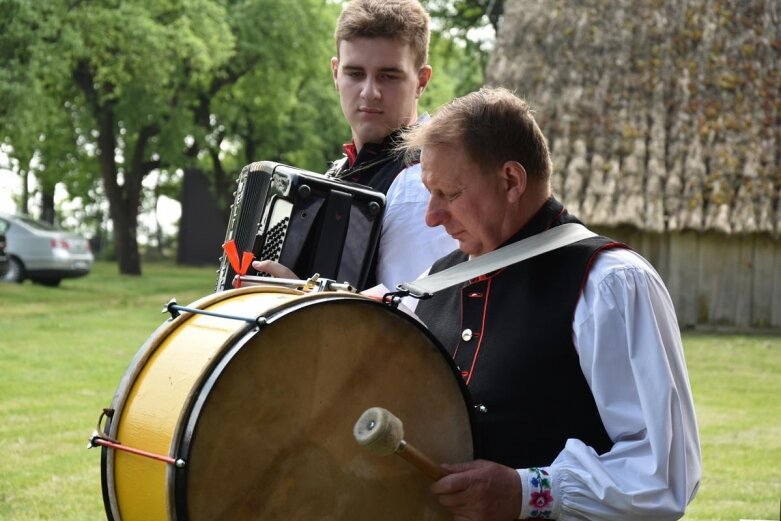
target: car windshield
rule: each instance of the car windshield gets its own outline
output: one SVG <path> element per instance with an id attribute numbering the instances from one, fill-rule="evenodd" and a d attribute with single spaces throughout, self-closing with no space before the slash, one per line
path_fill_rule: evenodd
<path id="1" fill-rule="evenodd" d="M 35 220 L 28 217 L 22 216 L 17 216 L 18 219 L 29 226 L 39 230 L 46 231 L 58 231 L 58 228 L 46 222 L 42 221 Z"/>

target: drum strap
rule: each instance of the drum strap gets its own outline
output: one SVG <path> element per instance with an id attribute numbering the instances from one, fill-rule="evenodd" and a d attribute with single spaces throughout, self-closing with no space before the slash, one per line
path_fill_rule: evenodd
<path id="1" fill-rule="evenodd" d="M 398 285 L 399 292 L 419 299 L 430 298 L 434 293 L 485 274 L 591 237 L 597 236 L 580 223 L 569 223 L 551 228 L 545 231 L 449 268 L 429 276 Z"/>

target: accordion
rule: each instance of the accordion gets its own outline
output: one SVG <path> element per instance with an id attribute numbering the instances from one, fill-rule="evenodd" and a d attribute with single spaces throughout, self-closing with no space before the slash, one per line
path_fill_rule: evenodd
<path id="1" fill-rule="evenodd" d="M 274 260 L 284 265 L 301 277 L 306 278 L 316 273 L 322 277 L 348 283 L 357 288 L 363 288 L 373 266 L 373 260 L 379 239 L 386 196 L 365 186 L 341 181 L 316 173 L 269 161 L 261 161 L 247 165 L 242 169 L 230 214 L 225 241 L 234 240 L 239 251 L 249 251 L 259 260 Z M 231 289 L 236 273 L 223 252 L 218 275 L 216 291 Z M 251 267 L 247 275 L 258 275 Z"/>

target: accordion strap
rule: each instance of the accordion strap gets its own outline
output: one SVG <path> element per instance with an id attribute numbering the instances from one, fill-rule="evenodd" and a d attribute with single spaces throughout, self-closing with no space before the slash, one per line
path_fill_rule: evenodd
<path id="1" fill-rule="evenodd" d="M 431 297 L 434 293 L 485 274 L 591 237 L 597 236 L 580 223 L 569 223 L 551 228 L 545 231 L 449 268 L 429 276 L 410 282 L 399 284 L 398 288 L 402 293 L 419 299 Z"/>

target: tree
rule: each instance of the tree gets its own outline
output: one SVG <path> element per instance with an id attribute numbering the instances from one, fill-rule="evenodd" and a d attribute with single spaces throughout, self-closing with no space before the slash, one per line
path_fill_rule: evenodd
<path id="1" fill-rule="evenodd" d="M 317 0 L 290 2 L 282 0 L 231 2 L 227 21 L 236 40 L 236 52 L 214 73 L 209 82 L 199 85 L 194 94 L 194 118 L 198 127 L 188 151 L 190 156 L 199 158 L 203 169 L 209 172 L 218 202 L 227 217 L 235 179 L 243 165 L 260 160 L 274 160 L 317 171 L 324 171 L 326 159 L 333 155 L 345 134 L 336 94 L 330 80 L 329 58 L 333 53 L 332 33 L 337 13 L 336 6 Z"/>
<path id="2" fill-rule="evenodd" d="M 233 53 L 233 39 L 220 6 L 204 0 L 152 2 L 141 1 L 77 3 L 69 4 L 62 1 L 31 4 L 9 0 L 4 0 L 3 11 L 13 13 L 9 26 L 13 35 L 26 35 L 15 40 L 16 47 L 2 57 L 5 62 L 25 63 L 29 71 L 11 80 L 3 89 L 8 97 L 19 99 L 24 91 L 29 98 L 3 120 L 3 133 L 17 151 L 31 145 L 35 136 L 52 143 L 69 141 L 57 135 L 57 129 L 70 129 L 71 150 L 81 149 L 92 158 L 93 171 L 100 173 L 114 230 L 120 273 L 141 274 L 136 233 L 142 179 L 161 164 L 161 159 L 177 149 L 170 144 L 183 140 L 187 127 L 178 124 L 187 108 L 179 96 L 189 85 L 201 81 Z M 47 117 L 24 118 L 24 111 Z M 24 124 L 24 129 L 9 126 L 9 122 Z"/>
<path id="3" fill-rule="evenodd" d="M 504 0 L 426 0 L 425 5 L 435 23 L 433 32 L 435 38 L 443 39 L 453 45 L 458 43 L 465 51 L 465 56 L 479 63 L 481 72 L 483 72 L 488 63 L 500 22 L 504 13 Z"/>
<path id="4" fill-rule="evenodd" d="M 335 51 L 332 33 L 339 6 L 327 0 L 166 0 L 155 2 L 140 0 L 81 2 L 0 0 L 0 10 L 7 15 L 0 20 L 0 139 L 13 156 L 19 174 L 35 173 L 45 212 L 52 219 L 54 186 L 65 186 L 71 197 L 79 197 L 88 209 L 86 219 L 101 219 L 100 199 L 107 199 L 120 273 L 139 274 L 142 268 L 137 238 L 138 216 L 144 197 L 144 179 L 157 169 L 158 178 L 173 179 L 182 168 L 197 168 L 208 173 L 216 195 L 226 214 L 232 198 L 233 182 L 242 166 L 257 160 L 274 160 L 321 172 L 338 152 L 340 144 L 349 138 L 349 129 L 343 122 L 328 63 Z M 431 51 L 440 75 L 422 102 L 431 108 L 480 85 L 483 75 L 470 47 L 456 33 L 434 38 Z"/>
<path id="5" fill-rule="evenodd" d="M 218 194 L 227 206 L 231 176 L 249 156 L 268 153 L 267 158 L 282 158 L 285 149 L 303 158 L 324 157 L 324 139 L 295 131 L 312 125 L 309 121 L 285 121 L 309 101 L 296 96 L 305 93 L 318 100 L 328 91 L 327 57 L 322 58 L 323 75 L 316 87 L 311 70 L 329 38 L 335 7 L 317 0 L 291 3 L 280 0 L 213 1 L 207 0 L 169 0 L 158 2 L 139 0 L 91 2 L 89 6 L 62 0 L 45 3 L 29 3 L 18 0 L 0 0 L 3 12 L 12 15 L 2 20 L 0 98 L 7 109 L 0 111 L 0 127 L 4 141 L 26 166 L 36 154 L 42 161 L 39 173 L 46 188 L 65 180 L 85 197 L 96 192 L 91 180 L 99 176 L 108 203 L 120 273 L 139 274 L 141 270 L 136 231 L 144 178 L 155 169 L 175 170 L 190 164 L 211 165 Z M 335 138 L 329 128 L 317 133 Z"/>

